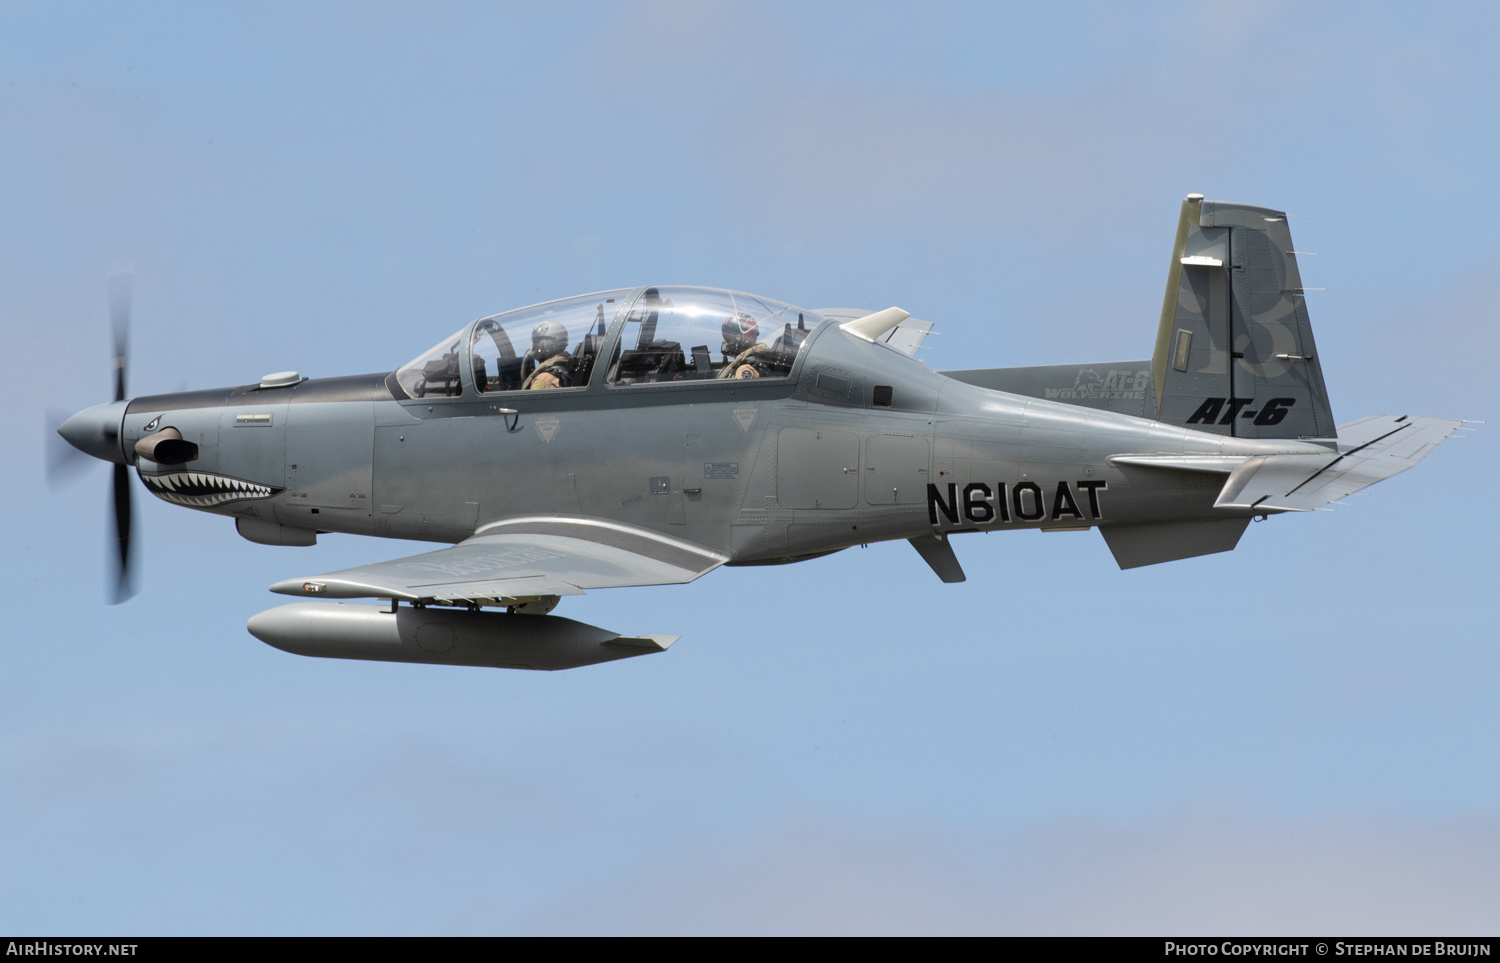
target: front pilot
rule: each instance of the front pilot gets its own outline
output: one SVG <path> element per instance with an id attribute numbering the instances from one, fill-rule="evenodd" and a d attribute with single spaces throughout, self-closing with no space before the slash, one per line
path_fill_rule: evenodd
<path id="1" fill-rule="evenodd" d="M 562 324 L 554 320 L 544 320 L 535 326 L 532 335 L 532 347 L 528 353 L 528 361 L 537 365 L 522 383 L 522 389 L 543 389 L 573 386 L 572 357 L 566 350 L 569 340 L 568 332 Z"/>

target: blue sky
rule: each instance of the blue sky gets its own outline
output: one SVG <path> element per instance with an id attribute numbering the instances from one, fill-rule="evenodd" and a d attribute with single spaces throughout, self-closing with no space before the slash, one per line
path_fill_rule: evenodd
<path id="1" fill-rule="evenodd" d="M 144 591 L 122 607 L 103 605 L 107 470 L 52 493 L 41 479 L 43 413 L 108 400 L 107 273 L 134 269 L 133 393 L 245 383 L 286 367 L 314 376 L 391 370 L 470 318 L 547 298 L 633 283 L 721 284 L 811 306 L 901 306 L 938 326 L 923 359 L 939 368 L 1132 359 L 1149 355 L 1179 200 L 1188 191 L 1287 209 L 1293 220 L 1314 325 L 1337 420 L 1384 412 L 1491 418 L 1497 340 L 1497 15 L 1491 5 L 1271 4 L 876 4 L 224 5 L 0 4 L 0 314 L 16 411 L 0 428 L 10 459 L 0 575 L 9 587 L 0 684 L 0 927 L 18 933 L 973 932 L 1489 932 L 1500 923 L 1500 663 L 1493 625 L 1493 441 L 1481 430 L 1341 510 L 1254 525 L 1234 553 L 1120 573 L 1097 535 L 968 536 L 955 542 L 970 581 L 943 586 L 905 544 L 874 545 L 793 567 L 723 570 L 689 586 L 596 593 L 567 603 L 566 615 L 623 631 L 682 635 L 667 655 L 554 674 L 307 660 L 266 647 L 243 630 L 276 579 L 404 554 L 414 546 L 332 535 L 310 550 L 251 545 L 222 520 L 137 497 Z"/>

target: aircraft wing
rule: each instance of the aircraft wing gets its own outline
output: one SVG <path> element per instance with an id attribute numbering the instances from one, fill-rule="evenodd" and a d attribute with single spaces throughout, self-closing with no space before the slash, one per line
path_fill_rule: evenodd
<path id="1" fill-rule="evenodd" d="M 382 598 L 487 604 L 511 604 L 543 596 L 578 595 L 589 589 L 687 583 L 723 564 L 728 557 L 702 547 L 633 527 L 605 521 L 538 516 L 510 519 L 483 526 L 474 536 L 447 549 L 314 576 L 277 582 L 270 591 L 295 596 L 331 598 Z"/>
<path id="2" fill-rule="evenodd" d="M 1461 421 L 1422 417 L 1384 415 L 1365 418 L 1338 428 L 1338 452 L 1325 455 L 1286 454 L 1251 457 L 1231 472 L 1216 502 L 1216 507 L 1271 509 L 1285 511 L 1312 511 L 1412 467 L 1463 425 Z"/>

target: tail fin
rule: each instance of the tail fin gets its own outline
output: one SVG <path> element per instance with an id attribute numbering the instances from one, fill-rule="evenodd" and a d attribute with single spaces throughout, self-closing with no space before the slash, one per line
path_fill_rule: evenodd
<path id="1" fill-rule="evenodd" d="M 1152 363 L 1156 419 L 1200 430 L 1250 438 L 1333 439 L 1337 436 L 1303 295 L 1303 289 L 1285 213 L 1265 208 L 1205 199 L 1194 193 L 1183 200 Z"/>

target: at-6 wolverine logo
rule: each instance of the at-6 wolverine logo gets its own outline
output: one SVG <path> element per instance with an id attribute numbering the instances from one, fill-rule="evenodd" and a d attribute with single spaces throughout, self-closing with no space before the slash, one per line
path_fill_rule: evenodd
<path id="1" fill-rule="evenodd" d="M 1045 520 L 1058 521 L 1065 517 L 1082 521 L 1086 518 L 1080 509 L 1079 497 L 1086 499 L 1090 520 L 1103 518 L 1099 493 L 1107 489 L 1107 482 L 1100 480 L 1078 480 L 1074 484 L 1079 494 L 1077 498 L 1067 481 L 1058 481 L 1049 500 L 1042 486 L 1035 482 L 1025 481 L 1011 485 L 1007 494 L 1007 483 L 1000 482 L 993 488 L 984 482 L 970 482 L 963 487 L 961 500 L 956 482 L 947 484 L 946 500 L 937 485 L 927 484 L 927 496 L 930 524 L 940 526 L 939 514 L 950 524 L 960 524 L 960 512 L 964 521 L 977 525 L 1016 521 L 1029 522 Z"/>

